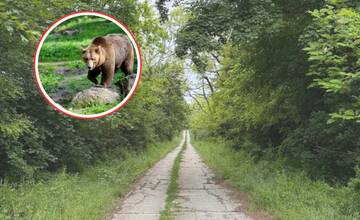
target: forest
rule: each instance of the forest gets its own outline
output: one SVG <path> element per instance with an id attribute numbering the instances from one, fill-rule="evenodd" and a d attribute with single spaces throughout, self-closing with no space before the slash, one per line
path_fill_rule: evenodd
<path id="1" fill-rule="evenodd" d="M 179 140 L 180 131 L 189 127 L 197 149 L 208 164 L 241 191 L 248 192 L 255 209 L 265 209 L 277 219 L 360 219 L 360 2 L 356 0 L 178 0 L 159 0 L 155 2 L 128 0 L 117 1 L 91 0 L 24 0 L 20 1 L 0 0 L 0 108 L 0 219 L 65 219 L 71 216 L 75 219 L 102 219 L 111 208 L 110 201 L 126 193 L 135 178 L 171 150 L 171 146 Z M 39 38 L 49 25 L 65 14 L 82 10 L 100 11 L 114 16 L 128 26 L 140 45 L 143 62 L 143 73 L 140 85 L 134 96 L 122 109 L 108 117 L 96 120 L 77 120 L 57 112 L 41 97 L 33 77 L 33 55 Z M 45 202 L 34 202 L 40 194 Z M 53 195 L 61 197 L 60 201 L 53 201 Z"/>
<path id="2" fill-rule="evenodd" d="M 356 0 L 269 0 L 238 1 L 227 0 L 223 1 L 194 1 L 188 9 L 189 19 L 178 31 L 176 41 L 176 54 L 180 57 L 186 57 L 192 61 L 193 69 L 201 81 L 188 92 L 195 100 L 192 105 L 193 113 L 190 122 L 193 135 L 198 139 L 217 139 L 215 144 L 207 142 L 198 144 L 206 159 L 218 169 L 241 189 L 248 191 L 260 202 L 260 207 L 266 206 L 281 219 L 358 219 L 360 207 L 359 181 L 360 175 L 360 86 L 360 2 Z M 333 208 L 323 210 L 313 205 L 307 205 L 312 202 Z M 166 20 L 166 10 L 162 9 L 162 17 Z M 324 199 L 316 201 L 315 197 Z M 292 201 L 298 201 L 296 205 Z"/>
<path id="3" fill-rule="evenodd" d="M 257 158 L 284 158 L 292 166 L 301 168 L 315 179 L 321 179 L 331 183 L 345 183 L 356 174 L 356 168 L 359 163 L 360 130 L 359 93 L 360 50 L 359 1 L 339 1 L 250 1 L 238 4 L 234 1 L 199 2 L 192 7 L 192 16 L 178 33 L 176 52 L 178 56 L 190 56 L 198 73 L 204 78 L 206 83 L 202 101 L 195 107 L 201 109 L 195 115 L 192 123 L 197 136 L 218 136 L 231 141 L 234 146 L 241 147 Z"/>

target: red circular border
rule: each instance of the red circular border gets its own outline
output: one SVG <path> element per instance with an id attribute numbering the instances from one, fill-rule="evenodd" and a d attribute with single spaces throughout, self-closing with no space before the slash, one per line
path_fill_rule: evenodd
<path id="1" fill-rule="evenodd" d="M 65 15 L 58 19 L 53 23 L 43 32 L 41 37 L 36 47 L 33 60 L 34 63 L 33 68 L 34 77 L 37 84 L 39 90 L 41 94 L 48 103 L 55 109 L 59 112 L 60 112 L 73 118 L 85 120 L 92 120 L 102 118 L 114 113 L 124 106 L 132 97 L 136 91 L 137 88 L 141 80 L 142 68 L 142 59 L 141 55 L 140 48 L 134 36 L 128 27 L 121 22 L 113 16 L 102 12 L 96 11 L 77 11 L 79 12 L 75 12 Z M 71 114 L 63 111 L 56 106 L 46 97 L 41 88 L 39 79 L 36 76 L 36 65 L 35 67 L 36 59 L 36 55 L 38 52 L 40 43 L 49 29 L 53 27 L 58 21 L 75 14 L 81 14 L 84 13 L 92 13 L 97 14 L 114 19 L 116 21 L 124 28 L 129 32 L 135 43 L 136 48 L 139 55 L 139 59 L 138 61 L 140 65 L 139 72 L 139 78 L 132 93 L 129 94 L 129 96 L 126 101 L 116 108 L 106 114 L 93 117 L 88 117 L 84 116 L 84 117 Z"/>

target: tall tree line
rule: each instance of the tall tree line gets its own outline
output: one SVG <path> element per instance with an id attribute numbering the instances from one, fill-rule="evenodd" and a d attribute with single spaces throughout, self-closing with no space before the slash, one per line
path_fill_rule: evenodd
<path id="1" fill-rule="evenodd" d="M 205 79 L 202 92 L 197 91 L 192 93 L 197 100 L 194 104 L 194 116 L 192 122 L 192 127 L 196 135 L 208 137 L 217 136 L 229 141 L 237 148 L 241 148 L 251 153 L 255 158 L 284 159 L 288 165 L 305 170 L 312 178 L 325 180 L 332 183 L 344 183 L 356 175 L 356 169 L 360 161 L 360 101 L 360 2 L 354 0 L 245 0 L 201 1 L 180 1 L 190 18 L 177 34 L 177 56 L 191 59 L 194 67 L 200 78 Z M 162 7 L 158 8 L 166 15 Z"/>

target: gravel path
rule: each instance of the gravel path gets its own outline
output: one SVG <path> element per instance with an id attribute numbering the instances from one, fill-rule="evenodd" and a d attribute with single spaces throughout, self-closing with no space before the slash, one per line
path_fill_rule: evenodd
<path id="1" fill-rule="evenodd" d="M 171 152 L 164 158 L 154 165 L 136 184 L 134 188 L 131 192 L 126 195 L 124 199 L 119 206 L 117 212 L 116 210 L 111 219 L 116 220 L 158 220 L 160 216 L 160 211 L 164 209 L 167 193 L 166 195 L 167 190 L 170 180 L 171 172 L 175 158 L 179 152 L 183 143 L 185 140 L 185 132 L 182 139 L 182 140 L 178 147 Z"/>
<path id="2" fill-rule="evenodd" d="M 178 197 L 175 201 L 175 208 L 172 210 L 176 220 L 223 220 L 227 219 L 234 220 L 238 219 L 241 220 L 251 220 L 251 218 L 246 216 L 241 210 L 241 206 L 240 202 L 235 200 L 231 196 L 234 192 L 215 182 L 214 174 L 201 160 L 198 154 L 190 143 L 190 138 L 188 133 L 185 134 L 188 136 L 186 149 L 183 155 L 180 167 L 179 177 L 178 181 L 179 185 Z"/>

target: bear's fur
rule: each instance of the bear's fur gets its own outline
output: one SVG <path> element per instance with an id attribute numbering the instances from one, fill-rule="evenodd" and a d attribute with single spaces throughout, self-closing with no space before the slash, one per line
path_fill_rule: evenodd
<path id="1" fill-rule="evenodd" d="M 115 34 L 111 34 L 101 37 L 97 37 L 92 41 L 91 45 L 84 49 L 82 49 L 84 62 L 88 65 L 88 79 L 94 83 L 98 85 L 97 76 L 101 74 L 101 80 L 100 84 L 106 88 L 111 86 L 111 83 L 115 73 L 119 68 L 124 72 L 126 76 L 133 74 L 134 54 L 132 46 L 127 37 L 121 35 Z"/>

